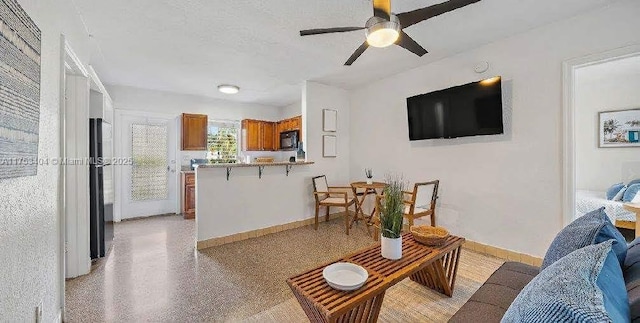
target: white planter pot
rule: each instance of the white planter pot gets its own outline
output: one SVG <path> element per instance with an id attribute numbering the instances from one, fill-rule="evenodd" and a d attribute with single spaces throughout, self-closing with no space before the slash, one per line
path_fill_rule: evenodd
<path id="1" fill-rule="evenodd" d="M 388 238 L 381 236 L 381 254 L 384 258 L 392 260 L 399 260 L 402 256 L 402 237 L 394 239 Z"/>
<path id="2" fill-rule="evenodd" d="M 372 184 L 373 182 L 373 180 L 371 179 L 367 179 L 366 182 L 368 185 Z"/>

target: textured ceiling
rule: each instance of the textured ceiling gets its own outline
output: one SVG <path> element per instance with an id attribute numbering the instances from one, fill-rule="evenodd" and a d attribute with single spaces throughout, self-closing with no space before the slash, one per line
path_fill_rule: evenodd
<path id="1" fill-rule="evenodd" d="M 406 32 L 431 52 L 420 58 L 399 47 L 367 50 L 350 68 L 342 64 L 364 40 L 364 31 L 314 36 L 300 37 L 298 31 L 302 29 L 343 26 L 362 26 L 372 13 L 370 0 L 285 0 L 267 1 L 245 0 L 74 0 L 93 39 L 92 63 L 105 83 L 131 86 L 279 106 L 299 100 L 303 80 L 313 80 L 346 88 L 353 88 L 373 80 L 398 73 L 420 65 L 607 4 L 613 0 L 486 0 L 407 28 Z M 394 12 L 403 12 L 442 2 L 437 0 L 396 0 L 391 4 Z M 217 92 L 216 86 L 223 83 L 238 84 L 242 89 L 240 95 L 228 96 Z"/>

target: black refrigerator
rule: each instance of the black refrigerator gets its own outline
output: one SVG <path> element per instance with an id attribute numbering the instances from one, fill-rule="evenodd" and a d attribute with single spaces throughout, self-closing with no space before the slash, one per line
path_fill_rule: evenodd
<path id="1" fill-rule="evenodd" d="M 89 164 L 90 178 L 90 251 L 91 259 L 105 257 L 110 249 L 114 234 L 113 219 L 114 187 L 114 181 L 112 159 L 113 144 L 112 137 L 112 125 L 99 118 L 92 118 L 90 121 L 90 160 Z"/>

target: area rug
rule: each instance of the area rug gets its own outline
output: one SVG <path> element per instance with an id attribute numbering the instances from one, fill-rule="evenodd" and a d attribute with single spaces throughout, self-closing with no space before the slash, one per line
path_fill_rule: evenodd
<path id="1" fill-rule="evenodd" d="M 456 312 L 503 262 L 503 260 L 479 254 L 467 250 L 463 250 L 455 286 L 453 297 L 449 298 L 432 290 L 407 279 L 390 288 L 386 293 L 379 318 L 379 322 L 447 322 Z M 292 294 L 292 298 L 273 307 L 238 322 L 308 322 L 307 317 Z"/>

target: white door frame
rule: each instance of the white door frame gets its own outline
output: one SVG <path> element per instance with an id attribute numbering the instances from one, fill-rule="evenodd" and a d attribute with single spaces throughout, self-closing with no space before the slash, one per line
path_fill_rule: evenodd
<path id="1" fill-rule="evenodd" d="M 121 109 L 116 108 L 114 111 L 114 122 L 113 126 L 114 132 L 113 143 L 114 141 L 114 157 L 120 158 L 128 156 L 123 150 L 123 140 L 127 140 L 123 136 L 123 131 L 119 131 L 124 117 L 142 117 L 168 119 L 171 124 L 175 129 L 174 138 L 170 138 L 169 142 L 177 141 L 173 148 L 171 145 L 167 149 L 173 149 L 176 162 L 174 168 L 175 172 L 169 174 L 169 180 L 174 182 L 178 200 L 180 191 L 179 184 L 179 164 L 178 160 L 179 154 L 179 145 L 176 138 L 179 130 L 176 126 L 176 122 L 172 121 L 176 119 L 176 116 L 171 114 Z M 114 167 L 115 189 L 114 212 L 114 222 L 118 222 L 122 221 L 123 196 L 125 187 L 123 181 L 121 180 L 123 175 L 122 171 L 122 167 Z M 175 214 L 179 213 L 179 206 L 176 206 Z M 116 99 L 115 104 L 118 104 Z"/>
<path id="2" fill-rule="evenodd" d="M 562 209 L 563 213 L 562 217 L 563 227 L 571 222 L 575 213 L 576 199 L 575 195 L 576 185 L 575 129 L 575 116 L 576 112 L 574 92 L 575 90 L 575 73 L 577 69 L 584 67 L 636 56 L 640 56 L 640 45 L 633 45 L 604 52 L 568 60 L 563 63 L 563 124 L 564 128 L 563 135 L 563 170 Z"/>
<path id="3" fill-rule="evenodd" d="M 66 87 L 67 73 L 72 75 L 87 76 L 87 71 L 63 35 L 60 35 L 60 52 L 59 119 L 59 150 L 61 159 L 67 158 L 67 147 L 74 143 L 66 141 L 74 139 L 66 136 L 67 115 L 66 106 Z M 58 290 L 60 302 L 60 307 L 58 316 L 60 321 L 64 321 L 65 295 L 65 281 L 68 269 L 78 273 L 77 263 L 74 264 L 66 262 L 67 245 L 67 232 L 66 228 L 67 222 L 67 183 L 66 179 L 67 173 L 66 167 L 60 162 L 59 167 L 57 212 L 59 237 L 59 253 L 58 257 L 59 279 Z M 75 255 L 76 258 L 81 255 Z"/>

